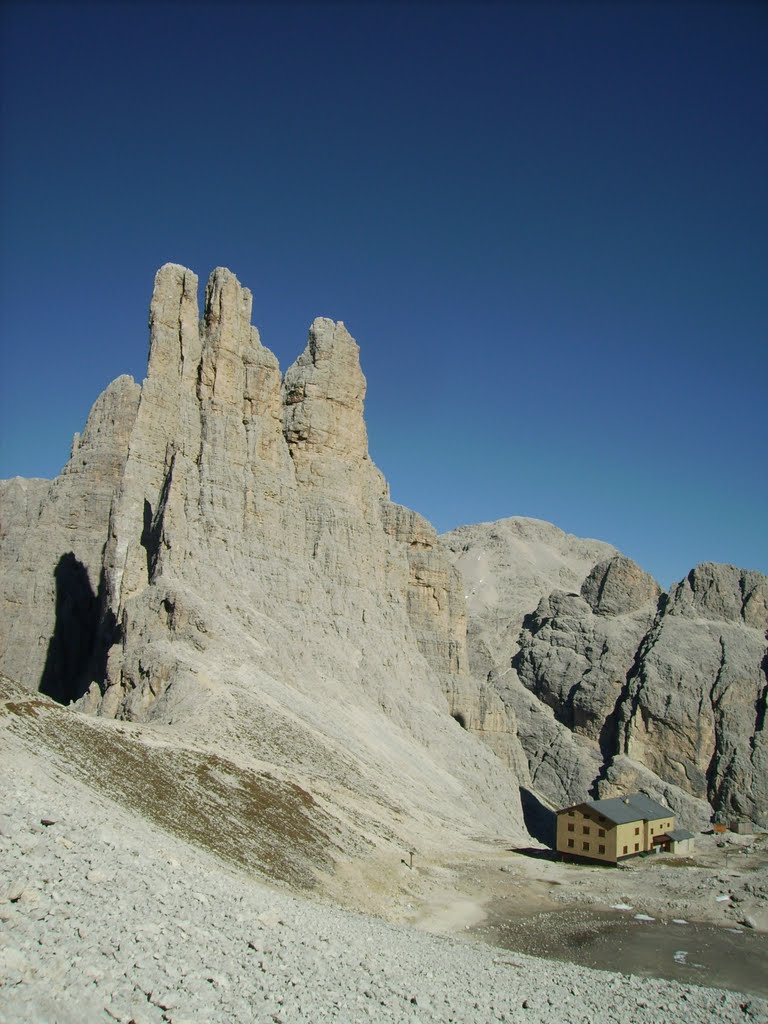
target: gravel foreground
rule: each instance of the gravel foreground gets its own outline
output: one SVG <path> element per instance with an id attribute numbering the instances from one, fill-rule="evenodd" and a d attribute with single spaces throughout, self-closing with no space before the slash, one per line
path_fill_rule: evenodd
<path id="1" fill-rule="evenodd" d="M 768 1021 L 768 1002 L 734 993 L 604 972 L 524 956 L 452 938 L 427 934 L 290 895 L 236 872 L 203 851 L 180 842 L 46 766 L 19 747 L 8 757 L 6 732 L 0 819 L 0 1021 L 68 1024 L 117 1021 L 139 1024 L 210 1024 L 236 1022 L 287 1024 L 301 1021 L 452 1022 L 468 1024 L 502 1021 L 536 1024 L 697 1022 Z"/>

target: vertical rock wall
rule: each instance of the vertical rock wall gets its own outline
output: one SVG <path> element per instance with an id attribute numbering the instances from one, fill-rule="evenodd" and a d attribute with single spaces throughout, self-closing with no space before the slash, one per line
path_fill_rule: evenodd
<path id="1" fill-rule="evenodd" d="M 768 823 L 768 782 L 765 721 L 768 686 L 768 579 L 760 574 L 714 563 L 698 566 L 667 595 L 633 562 L 615 553 L 587 568 L 578 562 L 594 543 L 568 538 L 542 523 L 537 538 L 529 521 L 513 520 L 455 531 L 444 540 L 463 575 L 470 608 L 469 660 L 487 671 L 487 685 L 467 693 L 468 719 L 481 722 L 476 732 L 496 749 L 517 756 L 517 748 L 507 737 L 514 732 L 525 753 L 531 787 L 554 804 L 562 805 L 591 796 L 608 796 L 639 787 L 674 807 L 680 819 L 697 828 L 713 814 Z M 491 705 L 483 691 L 491 688 L 504 710 L 495 709 L 489 730 L 471 709 Z M 582 574 L 567 578 L 568 548 L 572 565 Z"/>
<path id="2" fill-rule="evenodd" d="M 67 683 L 57 697 L 100 715 L 161 723 L 242 756 L 275 763 L 341 791 L 387 804 L 410 800 L 422 815 L 453 818 L 465 829 L 518 827 L 520 808 L 515 778 L 451 719 L 445 695 L 467 670 L 464 605 L 458 577 L 423 518 L 390 502 L 386 482 L 369 457 L 363 410 L 366 387 L 357 345 L 342 323 L 315 319 L 305 349 L 284 375 L 251 324 L 252 296 L 228 270 L 218 269 L 209 278 L 201 317 L 196 275 L 181 266 L 165 265 L 157 274 L 151 303 L 148 371 L 141 388 L 122 378 L 96 403 L 84 435 L 63 473 L 53 484 L 11 488 L 11 526 L 0 554 L 16 578 L 25 557 L 35 564 L 35 578 L 47 588 L 41 601 L 13 604 L 22 584 L 8 584 L 0 669 L 33 690 L 41 685 L 45 661 L 16 658 L 35 632 L 47 645 L 61 628 L 76 626 L 78 653 L 61 644 L 52 648 L 59 676 L 68 678 L 77 660 L 78 685 Z M 89 583 L 77 579 L 67 592 L 75 611 L 56 603 L 55 566 L 68 550 L 66 529 L 81 538 L 73 549 Z M 51 542 L 39 559 L 18 540 L 22 505 L 34 546 L 40 523 L 52 522 Z"/>

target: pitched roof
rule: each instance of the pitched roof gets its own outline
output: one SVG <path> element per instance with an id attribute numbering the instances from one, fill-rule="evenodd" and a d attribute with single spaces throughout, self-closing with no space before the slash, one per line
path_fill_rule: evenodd
<path id="1" fill-rule="evenodd" d="M 694 834 L 687 830 L 683 829 L 675 829 L 666 833 L 671 840 L 678 841 L 694 838 Z"/>
<path id="2" fill-rule="evenodd" d="M 623 824 L 638 820 L 651 820 L 669 816 L 673 813 L 670 809 L 652 799 L 645 794 L 637 792 L 622 797 L 585 801 L 579 805 L 588 807 L 614 824 Z"/>

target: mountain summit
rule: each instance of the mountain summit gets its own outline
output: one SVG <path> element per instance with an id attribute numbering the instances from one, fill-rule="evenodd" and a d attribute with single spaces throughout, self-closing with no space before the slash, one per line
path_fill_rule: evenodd
<path id="1" fill-rule="evenodd" d="M 151 304 L 148 372 L 141 386 L 122 376 L 99 397 L 61 475 L 54 482 L 13 480 L 3 483 L 0 672 L 25 687 L 103 719 L 151 724 L 166 740 L 199 747 L 246 768 L 259 765 L 325 803 L 345 834 L 375 845 L 388 836 L 422 847 L 446 834 L 524 836 L 517 780 L 511 770 L 449 715 L 445 695 L 467 672 L 465 608 L 461 581 L 431 526 L 418 514 L 389 501 L 386 481 L 369 456 L 363 410 L 366 387 L 357 345 L 343 324 L 316 318 L 303 353 L 283 374 L 251 323 L 252 294 L 225 268 L 211 273 L 200 317 L 195 274 L 171 263 L 157 272 Z"/>
<path id="2" fill-rule="evenodd" d="M 366 387 L 357 344 L 342 323 L 319 317 L 310 327 L 306 347 L 284 374 L 251 323 L 252 296 L 226 268 L 210 274 L 200 316 L 196 275 L 170 263 L 157 272 L 151 304 L 148 371 L 142 385 L 121 376 L 98 398 L 61 474 L 54 480 L 2 481 L 0 669 L 11 697 L 33 690 L 70 709 L 66 714 L 40 698 L 34 706 L 38 741 L 61 745 L 69 735 L 86 776 L 129 802 L 142 797 L 165 827 L 227 833 L 214 808 L 244 801 L 284 809 L 294 865 L 284 876 L 313 882 L 356 857 L 374 863 L 388 845 L 439 849 L 445 843 L 526 838 L 520 794 L 545 807 L 640 787 L 672 806 L 684 824 L 704 823 L 714 811 L 766 822 L 766 647 L 768 579 L 726 566 L 701 565 L 667 595 L 639 567 L 602 542 L 576 539 L 548 524 L 522 518 L 460 529 L 440 539 L 424 517 L 391 501 L 385 479 L 370 458 L 363 412 Z M 254 865 L 275 873 L 276 855 L 257 852 L 267 820 L 247 814 Z"/>

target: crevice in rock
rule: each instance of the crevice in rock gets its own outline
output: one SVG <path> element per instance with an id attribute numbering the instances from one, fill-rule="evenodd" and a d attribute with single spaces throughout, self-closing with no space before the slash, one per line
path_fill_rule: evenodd
<path id="1" fill-rule="evenodd" d="M 626 742 L 620 738 L 620 726 L 623 709 L 627 703 L 631 703 L 630 717 L 634 715 L 636 710 L 639 694 L 632 694 L 631 689 L 633 681 L 641 675 L 641 656 L 637 652 L 633 664 L 626 676 L 612 710 L 606 717 L 598 739 L 599 748 L 606 768 L 613 756 L 625 752 Z"/>
<path id="2" fill-rule="evenodd" d="M 203 398 L 203 356 L 201 355 L 197 368 L 195 393 L 198 404 L 202 406 Z M 200 336 L 202 342 L 203 334 L 203 321 L 201 318 L 199 328 Z M 201 448 L 201 452 L 198 458 L 198 466 L 202 450 Z"/>
<path id="3" fill-rule="evenodd" d="M 733 775 L 732 771 L 736 760 L 736 753 L 733 749 L 726 755 L 717 743 L 716 748 L 706 774 L 707 782 L 707 799 L 720 816 L 728 814 L 738 809 L 734 806 L 734 796 L 736 796 L 735 804 L 738 804 L 739 800 L 732 790 Z M 710 768 L 713 772 L 710 778 Z"/>
<path id="4" fill-rule="evenodd" d="M 721 716 L 719 712 L 719 706 L 722 699 L 723 693 L 718 691 L 725 667 L 726 659 L 726 652 L 724 639 L 721 635 L 719 639 L 720 647 L 720 660 L 717 672 L 709 693 L 709 700 L 714 718 L 714 748 L 706 769 L 705 775 L 707 787 L 707 797 L 712 806 L 717 806 L 723 785 L 725 776 L 721 769 L 721 763 L 722 752 L 720 738 Z"/>
<path id="5" fill-rule="evenodd" d="M 178 363 L 178 374 L 180 379 L 184 377 L 185 354 L 184 349 L 183 330 L 182 311 L 184 307 L 184 300 L 187 294 L 187 279 L 188 275 L 185 271 L 182 277 L 182 286 L 177 323 L 177 334 L 179 354 Z"/>
<path id="6" fill-rule="evenodd" d="M 593 610 L 595 610 L 601 607 L 602 600 L 611 568 L 611 564 L 610 562 L 606 567 L 599 584 L 598 591 Z"/>
<path id="7" fill-rule="evenodd" d="M 628 732 L 630 724 L 636 716 L 641 694 L 644 687 L 643 663 L 657 641 L 667 602 L 667 594 L 661 593 L 657 605 L 657 613 L 651 626 L 640 642 L 612 710 L 606 717 L 600 732 L 598 743 L 602 759 L 602 765 L 590 788 L 591 796 L 597 797 L 600 783 L 605 780 L 614 757 L 628 752 Z"/>
<path id="8" fill-rule="evenodd" d="M 659 598 L 656 617 L 648 632 L 642 639 L 626 677 L 626 691 L 629 702 L 629 711 L 624 718 L 623 725 L 623 735 L 618 737 L 619 725 L 617 720 L 617 732 L 615 745 L 617 753 L 628 753 L 628 735 L 631 722 L 635 718 L 645 684 L 644 662 L 658 641 L 666 607 L 666 595 L 662 594 Z M 636 679 L 638 685 L 632 686 Z M 615 709 L 619 708 L 619 701 Z"/>
<path id="9" fill-rule="evenodd" d="M 159 541 L 152 507 L 149 501 L 145 499 L 143 510 L 143 527 L 140 542 L 145 551 L 148 577 L 151 578 L 154 559 L 155 559 Z"/>
<path id="10" fill-rule="evenodd" d="M 105 689 L 109 652 L 114 645 L 122 642 L 123 636 L 122 624 L 117 619 L 115 613 L 109 605 L 105 570 L 102 564 L 97 595 L 99 611 L 99 621 L 87 674 L 87 679 L 83 680 L 82 695 L 86 692 L 89 685 L 94 682 L 98 685 L 103 695 Z"/>
<path id="11" fill-rule="evenodd" d="M 171 457 L 162 485 L 156 509 L 154 514 L 150 502 L 145 498 L 143 516 L 143 528 L 139 544 L 145 549 L 148 581 L 152 582 L 156 571 L 162 536 L 164 515 L 167 505 L 172 479 L 175 462 L 175 451 Z"/>
<path id="12" fill-rule="evenodd" d="M 740 575 L 738 580 L 741 601 L 740 610 L 740 617 L 742 621 L 745 621 L 745 609 L 747 601 L 750 595 L 746 591 L 746 581 L 743 575 Z"/>
<path id="13" fill-rule="evenodd" d="M 756 748 L 756 741 L 757 733 L 764 731 L 768 706 L 768 652 L 767 650 L 761 663 L 761 669 L 767 681 L 761 692 L 759 693 L 755 702 L 755 722 L 753 732 L 750 738 L 750 748 L 753 753 Z"/>
<path id="14" fill-rule="evenodd" d="M 551 616 L 539 618 L 536 609 L 525 615 L 522 622 L 520 632 L 520 637 L 527 632 L 534 636 L 551 621 Z M 511 660 L 511 666 L 516 669 L 522 659 L 522 652 L 518 650 Z"/>
<path id="15" fill-rule="evenodd" d="M 575 697 L 582 687 L 584 676 L 572 685 L 561 706 L 554 709 L 556 719 L 563 724 L 573 732 L 575 724 L 574 703 Z"/>

